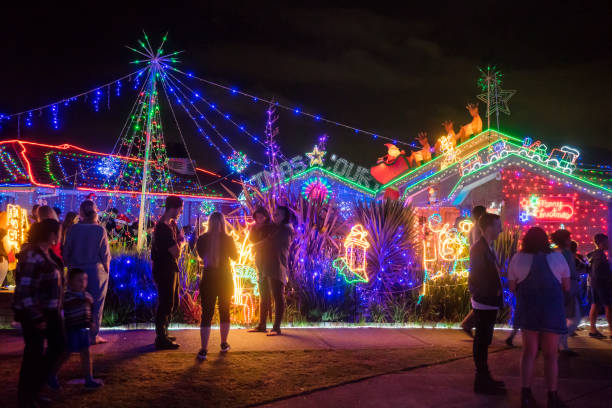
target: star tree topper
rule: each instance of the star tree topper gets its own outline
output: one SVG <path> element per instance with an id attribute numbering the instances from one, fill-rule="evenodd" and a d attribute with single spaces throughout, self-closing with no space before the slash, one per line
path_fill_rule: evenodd
<path id="1" fill-rule="evenodd" d="M 327 151 L 321 150 L 320 151 L 318 146 L 315 146 L 312 152 L 308 153 L 306 153 L 306 156 L 310 159 L 310 163 L 309 166 L 311 167 L 316 165 L 323 166 L 323 158 Z"/>
<path id="2" fill-rule="evenodd" d="M 499 87 L 496 87 L 491 96 L 491 103 L 488 110 L 487 115 L 489 116 L 497 112 L 501 112 L 507 115 L 511 114 L 510 110 L 508 106 L 508 102 L 512 96 L 516 95 L 516 90 L 503 90 Z M 486 104 L 488 103 L 488 97 L 487 93 L 477 95 L 477 98 L 482 101 Z"/>

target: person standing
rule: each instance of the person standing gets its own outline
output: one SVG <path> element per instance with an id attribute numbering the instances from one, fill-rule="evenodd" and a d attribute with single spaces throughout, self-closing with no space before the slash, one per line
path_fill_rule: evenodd
<path id="1" fill-rule="evenodd" d="M 256 224 L 252 228 L 249 235 L 249 239 L 253 246 L 255 253 L 255 262 L 258 272 L 258 284 L 260 296 L 260 321 L 257 327 L 248 331 L 250 332 L 267 332 L 267 319 L 271 309 L 271 289 L 269 275 L 269 271 L 274 258 L 270 248 L 272 241 L 271 236 L 275 235 L 278 227 L 272 222 L 268 211 L 261 206 L 252 214 Z"/>
<path id="2" fill-rule="evenodd" d="M 548 389 L 548 407 L 559 407 L 564 406 L 557 396 L 558 378 L 558 354 L 559 336 L 567 333 L 564 306 L 564 293 L 570 290 L 570 269 L 563 255 L 550 249 L 550 243 L 544 230 L 538 227 L 531 227 L 523 238 L 521 251 L 513 256 L 509 265 L 508 281 L 510 289 L 516 294 L 517 304 L 514 325 L 521 330 L 523 342 L 521 361 L 521 402 L 523 407 L 535 406 L 535 402 L 531 389 L 534 367 L 539 348 L 541 348 L 545 364 L 544 370 Z"/>
<path id="3" fill-rule="evenodd" d="M 505 393 L 504 382 L 492 379 L 488 365 L 488 347 L 492 341 L 497 312 L 503 305 L 502 286 L 493 245 L 502 230 L 500 217 L 494 214 L 484 213 L 477 222 L 483 236 L 470 248 L 470 270 L 468 280 L 468 285 L 471 296 L 471 302 L 476 321 L 476 331 L 473 344 L 473 356 L 476 368 L 474 387 L 474 392 L 482 394 L 497 395 Z"/>
<path id="4" fill-rule="evenodd" d="M 29 407 L 36 406 L 39 392 L 45 382 L 54 372 L 61 358 L 65 345 L 61 312 L 63 285 L 63 263 L 50 250 L 59 238 L 60 223 L 55 220 L 47 219 L 34 224 L 30 231 L 30 245 L 18 255 L 16 287 L 13 304 L 16 321 L 20 322 L 25 345 L 19 377 L 18 392 L 18 403 L 20 407 Z M 43 347 L 47 340 L 47 349 Z"/>
<path id="5" fill-rule="evenodd" d="M 481 205 L 473 207 L 471 214 L 473 225 L 469 233 L 468 239 L 470 248 L 481 238 L 481 234 L 480 229 L 478 226 L 478 221 L 480 217 L 486 213 L 486 208 Z M 460 325 L 463 331 L 471 337 L 473 337 L 472 330 L 475 326 L 475 318 L 473 310 L 470 310 Z"/>
<path id="6" fill-rule="evenodd" d="M 221 345 L 221 352 L 226 353 L 231 349 L 227 340 L 230 328 L 230 304 L 234 290 L 234 286 L 230 259 L 237 260 L 238 254 L 234 240 L 226 232 L 224 216 L 219 212 L 213 212 L 210 216 L 208 222 L 208 230 L 197 239 L 196 248 L 198 255 L 203 262 L 203 269 L 200 284 L 200 293 L 202 309 L 202 317 L 200 330 L 201 336 L 201 349 L 196 357 L 200 360 L 207 360 L 207 349 L 211 328 L 211 323 L 218 298 Z"/>
<path id="7" fill-rule="evenodd" d="M 80 206 L 80 222 L 69 228 L 63 250 L 63 256 L 68 268 L 75 268 L 84 270 L 88 277 L 87 291 L 93 297 L 92 312 L 92 327 L 90 333 L 91 345 L 108 342 L 99 333 L 103 315 L 104 304 L 108 285 L 111 256 L 106 232 L 103 226 L 99 225 L 98 220 L 97 208 L 94 202 L 90 200 L 84 200 Z"/>
<path id="8" fill-rule="evenodd" d="M 178 262 L 185 239 L 182 231 L 177 227 L 176 220 L 181 216 L 183 209 L 183 200 L 177 196 L 168 196 L 165 201 L 165 211 L 159 220 L 155 225 L 152 236 L 151 253 L 153 278 L 157 287 L 158 297 L 158 303 L 155 320 L 156 330 L 155 345 L 157 349 L 176 349 L 180 346 L 175 342 L 175 338 L 168 335 L 168 327 L 171 316 L 179 302 L 179 271 Z"/>
<path id="9" fill-rule="evenodd" d="M 274 219 L 277 229 L 274 234 L 270 238 L 270 263 L 268 271 L 268 280 L 271 291 L 274 298 L 275 310 L 275 317 L 272 330 L 266 335 L 270 336 L 276 336 L 281 335 L 281 324 L 285 307 L 284 298 L 284 287 L 288 280 L 287 272 L 288 270 L 288 254 L 293 234 L 293 229 L 290 223 L 290 210 L 285 206 L 278 206 L 275 211 L 274 215 Z"/>
<path id="10" fill-rule="evenodd" d="M 75 212 L 71 211 L 66 214 L 66 217 L 62 223 L 61 232 L 60 247 L 63 253 L 65 243 L 67 234 L 70 228 L 79 221 L 79 214 Z"/>
<path id="11" fill-rule="evenodd" d="M 576 356 L 577 352 L 569 349 L 568 340 L 568 336 L 575 332 L 581 320 L 581 315 L 579 294 L 580 288 L 580 277 L 577 271 L 576 264 L 576 259 L 574 254 L 571 249 L 572 240 L 571 239 L 571 234 L 568 230 L 560 229 L 551 234 L 551 240 L 558 247 L 558 252 L 562 254 L 568 265 L 570 273 L 570 289 L 565 295 L 564 306 L 565 304 L 565 314 L 567 321 L 567 327 L 568 333 L 561 335 L 559 344 L 561 348 L 561 352 L 569 356 Z"/>
<path id="12" fill-rule="evenodd" d="M 612 303 L 612 273 L 606 252 L 609 248 L 608 236 L 604 234 L 600 233 L 594 236 L 594 242 L 597 249 L 587 255 L 591 266 L 590 280 L 591 284 L 589 294 L 591 305 L 589 316 L 590 320 L 590 329 L 589 336 L 596 338 L 604 338 L 605 336 L 596 329 L 596 322 L 599 310 L 603 305 L 610 332 L 609 338 L 612 339 L 612 315 L 611 311 Z"/>

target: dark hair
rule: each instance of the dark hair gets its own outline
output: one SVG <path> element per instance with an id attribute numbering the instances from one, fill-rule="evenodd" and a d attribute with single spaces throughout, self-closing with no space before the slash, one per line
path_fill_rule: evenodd
<path id="1" fill-rule="evenodd" d="M 564 247 L 567 241 L 571 239 L 571 234 L 568 230 L 562 229 L 558 229 L 560 230 L 557 230 L 551 234 L 551 241 L 559 247 Z"/>
<path id="2" fill-rule="evenodd" d="M 548 237 L 546 233 L 542 228 L 538 227 L 531 227 L 527 232 L 523 238 L 522 243 L 522 247 L 521 252 L 533 254 L 540 252 L 545 253 L 551 253 L 550 243 Z"/>
<path id="3" fill-rule="evenodd" d="M 484 232 L 488 227 L 493 225 L 494 224 L 496 220 L 500 220 L 500 216 L 495 214 L 485 212 L 478 220 L 478 225 L 480 229 Z"/>
<path id="4" fill-rule="evenodd" d="M 68 271 L 68 281 L 70 281 L 75 277 L 78 275 L 85 274 L 85 271 L 79 268 L 70 268 Z"/>
<path id="5" fill-rule="evenodd" d="M 595 244 L 600 245 L 605 241 L 608 240 L 608 236 L 602 233 L 597 233 L 599 234 L 595 234 L 593 239 L 595 243 Z"/>
<path id="6" fill-rule="evenodd" d="M 59 234 L 60 224 L 59 222 L 53 219 L 46 219 L 39 222 L 33 223 L 30 232 L 30 239 L 31 243 L 35 245 L 47 242 L 53 233 Z"/>
<path id="7" fill-rule="evenodd" d="M 474 219 L 477 220 L 483 215 L 486 213 L 486 209 L 485 207 L 481 205 L 474 206 L 471 212 Z"/>
<path id="8" fill-rule="evenodd" d="M 269 222 L 270 220 L 270 215 L 268 211 L 263 207 L 258 207 L 253 213 L 253 218 L 258 214 L 262 215 L 266 220 L 266 222 Z"/>
<path id="9" fill-rule="evenodd" d="M 291 217 L 291 213 L 288 207 L 286 206 L 278 206 L 277 209 L 283 211 L 284 215 L 281 221 L 281 224 L 289 224 L 290 222 Z"/>
<path id="10" fill-rule="evenodd" d="M 570 244 L 570 249 L 573 253 L 577 253 L 578 245 L 578 243 L 577 242 L 572 240 Z"/>
<path id="11" fill-rule="evenodd" d="M 60 208 L 58 207 L 53 207 L 53 209 L 55 212 L 58 218 L 59 218 L 62 212 Z"/>
<path id="12" fill-rule="evenodd" d="M 166 210 L 173 209 L 177 209 L 182 207 L 183 205 L 183 201 L 180 197 L 176 196 L 167 196 L 165 202 L 165 208 Z"/>
<path id="13" fill-rule="evenodd" d="M 96 207 L 95 203 L 91 200 L 84 200 L 80 205 L 80 210 L 83 214 L 88 220 L 94 220 L 97 213 L 96 212 Z"/>

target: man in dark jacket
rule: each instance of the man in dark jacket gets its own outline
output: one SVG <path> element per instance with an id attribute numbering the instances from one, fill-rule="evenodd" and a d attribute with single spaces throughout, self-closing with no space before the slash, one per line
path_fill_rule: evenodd
<path id="1" fill-rule="evenodd" d="M 476 374 L 474 386 L 474 392 L 493 395 L 505 393 L 504 382 L 496 381 L 491 377 L 488 366 L 488 347 L 491 343 L 498 309 L 503 306 L 502 288 L 496 256 L 493 247 L 493 243 L 501 232 L 501 221 L 498 215 L 486 213 L 477 221 L 483 236 L 473 245 L 470 251 L 470 271 L 468 281 L 469 290 L 471 294 L 471 301 L 476 320 L 476 330 L 473 346 L 473 356 L 476 367 Z"/>

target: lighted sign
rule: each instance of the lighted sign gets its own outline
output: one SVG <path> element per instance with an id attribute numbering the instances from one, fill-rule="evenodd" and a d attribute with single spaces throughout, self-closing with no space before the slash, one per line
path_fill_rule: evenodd
<path id="1" fill-rule="evenodd" d="M 333 262 L 333 266 L 345 279 L 347 283 L 368 282 L 369 280 L 366 270 L 367 266 L 366 253 L 369 244 L 365 238 L 368 234 L 361 224 L 357 224 L 352 227 L 350 232 L 347 236 L 344 243 L 345 253 L 344 257 L 337 258 Z"/>
<path id="2" fill-rule="evenodd" d="M 372 176 L 369 169 L 365 168 L 338 156 L 333 153 L 328 160 L 323 156 L 321 151 L 318 151 L 312 166 L 316 167 L 320 167 L 331 172 L 338 177 L 342 177 L 363 187 L 376 190 L 381 186 Z M 313 151 L 305 156 L 299 155 L 294 157 L 287 161 L 279 163 L 277 170 L 283 180 L 289 178 L 310 168 Z M 269 187 L 273 179 L 270 171 L 262 171 L 251 177 L 250 181 L 261 189 Z M 322 164 L 318 164 L 320 159 Z"/>
<path id="3" fill-rule="evenodd" d="M 519 216 L 520 222 L 526 222 L 531 220 L 542 221 L 567 221 L 571 220 L 574 214 L 574 196 L 551 196 L 531 195 L 527 197 L 520 197 L 519 201 L 521 210 Z"/>
<path id="4" fill-rule="evenodd" d="M 27 232 L 29 227 L 27 210 L 17 205 L 7 204 L 8 235 L 8 239 L 9 247 L 12 248 L 19 249 L 21 244 L 25 241 Z"/>

